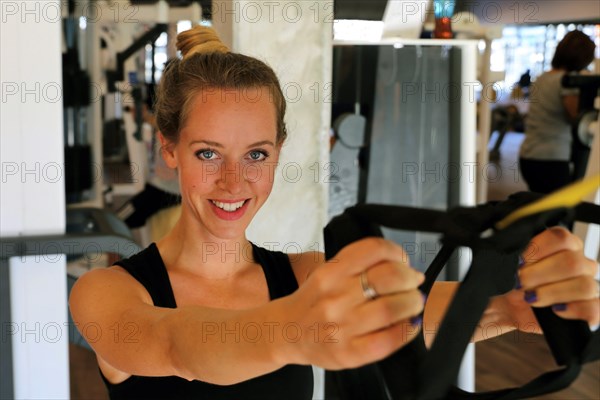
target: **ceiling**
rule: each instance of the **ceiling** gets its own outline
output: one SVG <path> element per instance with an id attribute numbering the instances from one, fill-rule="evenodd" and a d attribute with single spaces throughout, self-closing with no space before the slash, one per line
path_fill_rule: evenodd
<path id="1" fill-rule="evenodd" d="M 481 23 L 486 24 L 500 23 L 505 24 L 540 24 L 556 22 L 577 22 L 600 23 L 600 1 L 595 0 L 473 0 L 456 0 L 456 11 L 471 11 L 477 16 Z M 334 0 L 334 18 L 341 19 L 381 20 L 388 0 Z M 393 1 L 405 1 L 408 7 L 414 7 L 414 1 L 408 0 L 389 0 Z"/>
<path id="2" fill-rule="evenodd" d="M 350 19 L 373 20 L 377 20 L 381 21 L 388 0 L 334 0 L 334 17 L 337 19 Z"/>

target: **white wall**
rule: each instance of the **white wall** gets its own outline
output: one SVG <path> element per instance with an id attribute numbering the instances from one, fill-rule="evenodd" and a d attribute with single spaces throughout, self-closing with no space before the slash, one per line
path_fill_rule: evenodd
<path id="1" fill-rule="evenodd" d="M 1 126 L 0 145 L 2 191 L 0 193 L 0 234 L 4 236 L 28 234 L 61 233 L 65 228 L 65 202 L 63 172 L 62 94 L 60 13 L 56 19 L 51 12 L 60 8 L 59 1 L 39 1 L 17 2 L 2 1 L 1 47 L 0 51 L 2 66 L 0 73 L 2 84 L 0 119 Z"/>
<path id="2" fill-rule="evenodd" d="M 63 234 L 65 227 L 65 207 L 63 157 L 62 106 L 61 43 L 60 1 L 0 1 L 0 62 L 1 99 L 0 108 L 0 164 L 1 168 L 0 213 L 0 236 L 51 234 Z M 63 256 L 32 257 L 14 257 L 9 261 L 11 321 L 2 321 L 12 342 L 14 398 L 69 398 L 67 309 L 66 298 L 66 264 Z"/>

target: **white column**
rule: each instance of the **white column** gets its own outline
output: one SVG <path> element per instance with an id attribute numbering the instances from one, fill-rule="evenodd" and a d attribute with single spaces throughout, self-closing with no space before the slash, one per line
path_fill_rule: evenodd
<path id="1" fill-rule="evenodd" d="M 589 258 L 594 259 L 600 262 L 600 226 L 578 222 L 574 224 L 574 233 L 581 238 L 584 244 L 584 254 Z M 600 174 L 600 115 L 599 115 L 592 143 L 586 171 L 585 178 L 589 178 Z M 588 195 L 585 199 L 586 201 L 600 205 L 600 190 L 596 190 L 595 192 Z M 600 108 L 600 97 L 596 97 L 596 102 L 597 108 Z M 598 275 L 600 278 L 600 271 Z"/>
<path id="2" fill-rule="evenodd" d="M 330 123 L 333 2 L 261 1 L 213 1 L 213 25 L 223 39 L 233 50 L 261 59 L 271 66 L 279 77 L 288 105 L 287 117 L 288 139 L 284 145 L 276 177 L 273 193 L 249 229 L 249 236 L 258 243 L 276 242 L 275 248 L 289 252 L 322 249 L 322 229 L 327 221 L 327 180 L 331 171 L 327 167 L 329 149 L 328 140 Z"/>
<path id="3" fill-rule="evenodd" d="M 477 49 L 475 41 L 467 41 L 462 47 L 461 73 L 463 86 L 468 94 L 461 97 L 461 154 L 461 168 L 469 170 L 471 165 L 476 165 L 477 158 L 476 137 L 476 104 L 471 96 L 473 93 L 470 84 L 476 81 Z M 475 388 L 475 344 L 469 344 L 466 349 L 459 372 L 457 385 L 464 390 L 473 392 Z M 461 206 L 475 206 L 477 197 L 476 188 L 476 180 L 468 173 L 462 173 L 461 177 L 459 201 Z M 469 248 L 460 248 L 461 256 L 459 263 L 459 273 L 461 281 L 468 270 L 471 257 L 471 252 Z M 475 171 L 480 171 L 476 166 Z"/>
<path id="4" fill-rule="evenodd" d="M 323 251 L 322 230 L 327 221 L 327 181 L 331 172 L 328 168 L 329 152 L 329 133 L 331 109 L 331 88 L 333 20 L 333 1 L 253 1 L 213 0 L 213 25 L 222 39 L 234 51 L 253 56 L 264 61 L 272 67 L 278 76 L 288 104 L 286 121 L 288 129 L 288 138 L 283 148 L 272 194 L 251 225 L 248 234 L 249 238 L 257 243 L 290 253 L 313 250 Z M 321 371 L 315 371 L 315 398 L 323 399 L 323 375 Z"/>
<path id="5" fill-rule="evenodd" d="M 1 163 L 0 220 L 0 237 L 63 233 L 65 228 L 65 215 L 61 54 L 61 5 L 59 1 L 44 0 L 20 2 L 1 1 L 0 48 L 1 70 L 0 147 Z M 56 398 L 65 399 L 69 397 L 68 343 L 65 258 L 61 256 L 14 258 L 9 261 L 11 316 L 9 333 L 13 351 L 13 385 L 15 398 Z"/>

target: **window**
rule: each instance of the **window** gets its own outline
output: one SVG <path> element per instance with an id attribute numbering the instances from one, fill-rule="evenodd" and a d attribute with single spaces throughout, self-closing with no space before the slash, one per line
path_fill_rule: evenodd
<path id="1" fill-rule="evenodd" d="M 600 25 L 594 25 L 556 24 L 558 25 L 518 26 L 506 26 L 503 30 L 503 37 L 492 42 L 491 65 L 491 71 L 505 71 L 505 77 L 503 81 L 498 82 L 502 94 L 509 94 L 512 88 L 519 80 L 522 74 L 529 70 L 533 80 L 545 71 L 551 69 L 551 62 L 556 46 L 568 31 L 580 29 L 594 40 L 596 44 L 596 58 L 600 58 Z"/>
<path id="2" fill-rule="evenodd" d="M 168 44 L 168 38 L 167 33 L 163 33 L 154 43 L 154 65 L 155 69 L 154 74 L 155 83 L 159 81 L 168 58 L 167 46 Z M 145 81 L 148 83 L 152 82 L 152 45 L 147 45 L 145 49 L 146 50 L 145 57 Z M 177 33 L 190 29 L 192 26 L 192 21 L 179 21 L 177 24 Z M 203 23 L 207 24 L 209 23 L 203 20 Z"/>

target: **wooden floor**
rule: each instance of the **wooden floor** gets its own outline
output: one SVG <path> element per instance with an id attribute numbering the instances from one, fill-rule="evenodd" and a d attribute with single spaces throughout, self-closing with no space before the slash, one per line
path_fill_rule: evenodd
<path id="1" fill-rule="evenodd" d="M 524 384 L 543 373 L 558 369 L 542 336 L 514 332 L 516 334 L 509 334 L 476 344 L 476 391 L 482 391 L 514 387 Z M 584 365 L 583 371 L 572 385 L 564 390 L 543 396 L 535 397 L 535 399 L 558 400 L 600 400 L 600 361 Z"/>
<path id="2" fill-rule="evenodd" d="M 69 344 L 70 360 L 70 379 L 71 399 L 90 400 L 108 400 L 108 395 L 105 387 L 101 379 L 98 368 L 95 355 L 92 351 L 88 350 L 76 345 Z"/>
<path id="3" fill-rule="evenodd" d="M 483 391 L 511 387 L 525 383 L 543 372 L 557 368 L 548 350 L 542 336 L 520 334 L 509 334 L 476 345 L 476 391 Z M 71 394 L 73 399 L 109 399 L 99 375 L 95 357 L 90 351 L 71 345 L 70 349 L 71 373 Z M 516 155 L 522 138 L 520 134 L 508 133 L 501 148 L 501 160 L 490 168 L 500 168 L 502 178 L 489 182 L 489 200 L 504 199 L 508 194 L 527 189 L 516 168 Z M 600 400 L 600 361 L 585 366 L 581 375 L 570 387 L 562 391 L 535 398 L 549 400 Z"/>

